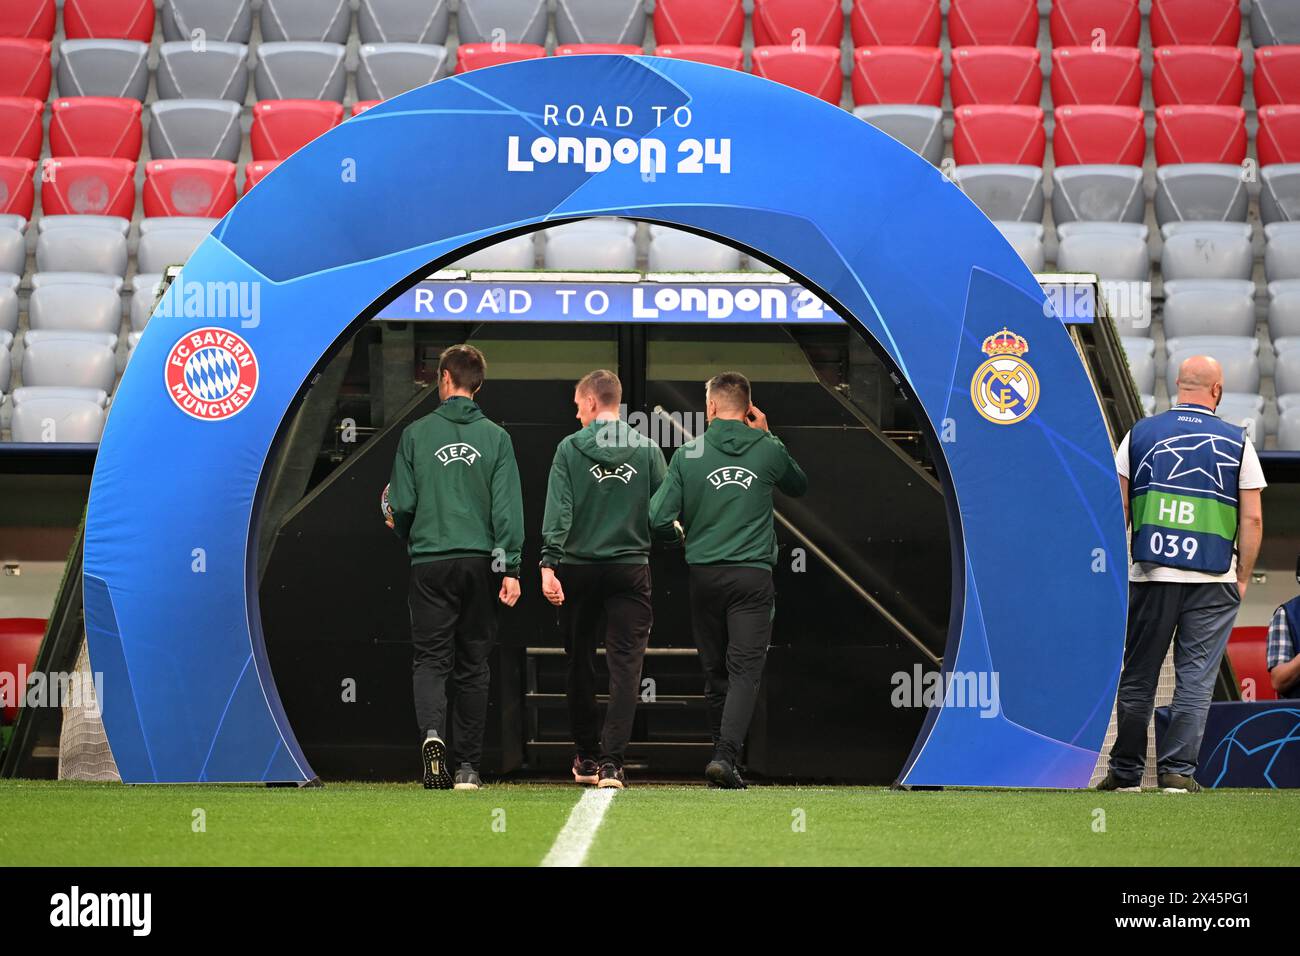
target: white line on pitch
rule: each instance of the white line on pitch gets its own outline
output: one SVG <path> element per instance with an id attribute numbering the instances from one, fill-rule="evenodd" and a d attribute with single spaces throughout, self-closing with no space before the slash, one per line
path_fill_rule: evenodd
<path id="1" fill-rule="evenodd" d="M 564 827 L 557 836 L 554 843 L 541 863 L 542 867 L 576 867 L 582 865 L 604 817 L 617 790 L 613 788 L 596 788 L 586 791 L 573 808 Z"/>

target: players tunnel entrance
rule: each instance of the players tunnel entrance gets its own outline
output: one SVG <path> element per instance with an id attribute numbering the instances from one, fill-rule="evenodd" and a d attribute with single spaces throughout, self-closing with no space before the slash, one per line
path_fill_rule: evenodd
<path id="1" fill-rule="evenodd" d="M 926 713 L 910 693 L 899 707 L 898 684 L 938 669 L 948 635 L 952 565 L 948 518 L 931 446 L 935 437 L 889 365 L 863 337 L 803 285 L 767 272 L 678 275 L 628 273 L 492 272 L 512 255 L 532 256 L 535 236 L 527 234 L 484 249 L 426 281 L 390 294 L 384 308 L 346 343 L 307 395 L 265 479 L 260 600 L 268 656 L 288 716 L 313 767 L 327 779 L 409 778 L 413 769 L 405 547 L 378 519 L 376 500 L 387 481 L 402 428 L 437 406 L 437 355 L 448 345 L 470 341 L 485 352 L 490 368 L 479 404 L 512 434 L 523 487 L 526 529 L 523 597 L 514 610 L 502 610 L 493 674 L 485 771 L 566 772 L 572 753 L 564 693 L 563 641 L 555 611 L 541 596 L 536 568 L 548 470 L 557 443 L 574 429 L 573 382 L 594 368 L 612 368 L 624 383 L 624 418 L 671 453 L 705 426 L 703 382 L 721 370 L 737 369 L 751 378 L 757 403 L 810 477 L 810 492 L 800 500 L 778 498 L 777 616 L 766 676 L 746 759 L 753 771 L 773 777 L 834 778 L 886 784 L 897 777 Z M 701 672 L 690 631 L 686 568 L 680 550 L 656 550 L 651 558 L 655 619 L 629 761 L 640 773 L 697 773 L 711 754 Z M 549 228 L 537 238 L 548 263 L 574 242 L 594 250 L 631 239 L 644 263 L 648 246 L 697 249 L 738 265 L 741 256 L 688 233 L 626 220 L 594 220 Z"/>

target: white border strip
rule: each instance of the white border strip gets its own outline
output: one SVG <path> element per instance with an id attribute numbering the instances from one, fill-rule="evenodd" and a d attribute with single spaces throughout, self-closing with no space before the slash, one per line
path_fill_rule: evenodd
<path id="1" fill-rule="evenodd" d="M 544 867 L 577 867 L 582 865 L 598 830 L 617 790 L 613 788 L 594 788 L 586 791 L 573 808 L 566 823 L 540 865 Z"/>

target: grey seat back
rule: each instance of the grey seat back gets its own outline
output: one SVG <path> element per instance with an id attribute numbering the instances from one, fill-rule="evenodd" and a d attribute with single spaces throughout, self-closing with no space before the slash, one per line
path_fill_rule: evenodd
<path id="1" fill-rule="evenodd" d="M 1150 274 L 1150 261 L 1147 241 L 1137 229 L 1126 232 L 1112 231 L 1066 230 L 1062 229 L 1056 259 L 1058 271 L 1069 273 L 1095 273 L 1100 279 L 1110 281 L 1146 281 Z"/>
<path id="2" fill-rule="evenodd" d="M 1260 212 L 1262 221 L 1266 223 L 1285 221 L 1300 221 L 1300 164 L 1275 164 L 1261 168 Z"/>
<path id="3" fill-rule="evenodd" d="M 665 230 L 653 233 L 649 243 L 648 263 L 649 271 L 671 273 L 681 272 L 730 273 L 739 272 L 741 255 L 738 250 L 710 238 L 676 230 Z"/>
<path id="4" fill-rule="evenodd" d="M 168 266 L 184 264 L 203 240 L 211 231 L 211 221 L 200 219 L 155 227 L 146 231 L 142 229 L 137 250 L 137 269 L 143 273 L 164 273 Z"/>
<path id="5" fill-rule="evenodd" d="M 477 43 L 492 42 L 544 44 L 548 29 L 546 0 L 461 0 L 457 20 L 460 43 Z"/>
<path id="6" fill-rule="evenodd" d="M 343 44 L 347 42 L 351 24 L 351 8 L 349 0 L 263 0 L 260 15 L 261 36 L 264 42 L 301 41 Z"/>
<path id="7" fill-rule="evenodd" d="M 1265 251 L 1265 271 L 1268 282 L 1272 283 L 1279 280 L 1300 279 L 1300 222 L 1294 223 L 1269 223 L 1264 229 L 1266 238 Z"/>
<path id="8" fill-rule="evenodd" d="M 11 344 L 8 340 L 8 333 L 0 333 L 0 396 L 8 391 L 12 382 L 12 367 Z"/>
<path id="9" fill-rule="evenodd" d="M 854 115 L 885 133 L 920 155 L 933 165 L 938 166 L 942 160 L 944 151 L 943 110 L 938 107 L 917 105 L 867 105 L 854 108 Z"/>
<path id="10" fill-rule="evenodd" d="M 1222 397 L 1216 413 L 1221 419 L 1235 425 L 1242 426 L 1246 429 L 1246 436 L 1253 442 L 1258 442 L 1263 433 L 1264 399 L 1258 394 L 1235 393 L 1225 392 Z"/>
<path id="11" fill-rule="evenodd" d="M 1180 338 L 1171 338 L 1167 340 L 1166 384 L 1171 395 L 1176 394 L 1176 383 L 1178 371 L 1183 361 L 1195 355 L 1208 355 L 1218 360 L 1223 369 L 1225 392 L 1259 393 L 1260 369 L 1257 339 L 1228 336 L 1189 336 Z"/>
<path id="12" fill-rule="evenodd" d="M 162 285 L 164 277 L 162 273 L 136 273 L 131 282 L 132 291 L 129 314 L 130 326 L 133 331 L 143 331 L 153 312 L 156 302 L 162 291 Z"/>
<path id="13" fill-rule="evenodd" d="M 286 42 L 264 42 L 258 49 L 258 61 L 254 79 L 255 93 L 258 99 L 318 99 L 342 102 L 346 90 L 345 47 L 339 44 L 320 42 Z"/>
<path id="14" fill-rule="evenodd" d="M 0 332 L 14 333 L 17 329 L 18 319 L 18 289 L 21 279 L 19 274 L 0 272 Z"/>
<path id="15" fill-rule="evenodd" d="M 544 268 L 551 270 L 576 271 L 633 271 L 636 266 L 636 247 L 634 238 L 596 231 L 571 231 L 547 236 L 544 257 Z"/>
<path id="16" fill-rule="evenodd" d="M 111 226 L 91 223 L 73 223 L 40 230 L 36 250 L 36 267 L 39 272 L 91 272 L 125 277 L 128 261 L 127 237 L 123 232 Z M 64 217 L 44 217 L 42 227 L 51 219 Z M 78 220 L 94 217 L 66 217 Z"/>
<path id="17" fill-rule="evenodd" d="M 27 253 L 27 241 L 24 229 L 0 222 L 0 273 L 6 273 L 20 275 L 25 272 Z"/>
<path id="18" fill-rule="evenodd" d="M 152 159 L 186 158 L 237 161 L 241 153 L 243 138 L 241 123 L 242 105 L 231 100 L 219 99 L 176 99 L 156 101 L 150 105 L 149 143 Z"/>
<path id="19" fill-rule="evenodd" d="M 1279 420 L 1277 440 L 1279 450 L 1300 450 L 1300 407 L 1288 408 L 1288 409 L 1280 415 Z"/>
<path id="20" fill-rule="evenodd" d="M 1172 221 L 1225 221 L 1246 222 L 1249 206 L 1249 197 L 1240 166 L 1228 164 L 1173 164 L 1159 167 L 1156 172 L 1155 214 L 1160 226 Z"/>
<path id="21" fill-rule="evenodd" d="M 1122 343 L 1138 392 L 1145 395 L 1154 394 L 1156 372 L 1154 355 L 1155 347 L 1154 341 L 1148 338 L 1124 337 Z"/>
<path id="22" fill-rule="evenodd" d="M 1228 335 L 1244 337 L 1254 335 L 1257 323 L 1255 305 L 1255 284 L 1248 280 L 1196 279 L 1180 279 L 1166 282 L 1164 288 L 1165 297 L 1163 323 L 1165 334 L 1172 337 L 1195 335 Z"/>
<path id="23" fill-rule="evenodd" d="M 1278 395 L 1295 395 L 1300 394 L 1300 349 L 1290 348 L 1281 351 L 1277 354 L 1274 370 L 1274 381 Z"/>
<path id="24" fill-rule="evenodd" d="M 200 30 L 205 42 L 229 42 L 246 44 L 250 41 L 252 26 L 252 0 L 163 0 L 161 8 L 164 41 L 193 41 Z"/>
<path id="25" fill-rule="evenodd" d="M 1057 224 L 1075 221 L 1111 221 L 1137 223 L 1145 221 L 1146 202 L 1143 184 L 1143 171 L 1140 167 L 1121 165 L 1095 164 L 1058 167 L 1053 172 L 1052 210 L 1054 219 Z"/>
<path id="26" fill-rule="evenodd" d="M 32 330 L 25 335 L 22 368 L 23 385 L 44 386 L 72 386 L 98 388 L 108 392 L 112 390 L 117 371 L 115 353 L 118 338 L 113 334 L 76 331 Z"/>
<path id="27" fill-rule="evenodd" d="M 1252 40 L 1255 46 L 1286 44 L 1300 44 L 1300 5 L 1293 0 L 1252 0 L 1250 20 L 1250 28 Z"/>
<path id="28" fill-rule="evenodd" d="M 450 0 L 360 0 L 358 11 L 358 30 L 361 43 L 419 43 L 444 44 L 448 35 L 450 7 Z"/>
<path id="29" fill-rule="evenodd" d="M 14 405 L 11 432 L 14 441 L 25 443 L 94 443 L 100 441 L 106 417 L 104 407 L 89 399 L 67 396 L 52 395 L 48 397 L 30 397 Z"/>
<path id="30" fill-rule="evenodd" d="M 641 45 L 644 41 L 647 19 L 644 0 L 556 0 L 556 17 L 555 28 L 557 41 L 560 45 L 587 43 Z"/>
<path id="31" fill-rule="evenodd" d="M 995 221 L 1022 221 L 1037 222 L 1042 220 L 1045 203 L 1043 189 L 1043 173 L 1041 167 L 1024 165 L 980 164 L 957 166 L 954 176 L 955 182 L 988 217 Z"/>
<path id="32" fill-rule="evenodd" d="M 1167 281 L 1182 279 L 1249 279 L 1253 269 L 1252 231 L 1249 224 L 1212 222 L 1167 223 L 1162 229 L 1164 244 L 1161 256 L 1162 274 Z"/>
<path id="33" fill-rule="evenodd" d="M 196 50 L 189 41 L 164 42 L 160 47 L 157 74 L 158 95 L 160 99 L 190 98 L 207 99 L 226 99 L 242 104 L 247 97 L 248 85 L 248 46 L 241 43 L 208 42 L 203 50 Z"/>
<path id="34" fill-rule="evenodd" d="M 50 278 L 62 276 L 64 281 L 45 281 L 33 287 L 28 304 L 29 325 L 32 330 L 69 330 L 106 333 L 118 333 L 122 318 L 121 280 L 114 276 L 111 285 L 94 280 L 98 277 L 90 276 L 84 282 L 79 274 L 53 274 Z"/>
<path id="35" fill-rule="evenodd" d="M 58 94 L 62 97 L 83 96 L 99 96 L 128 98 L 143 101 L 147 95 L 150 76 L 148 64 L 149 44 L 126 40 L 75 39 L 65 41 L 60 45 L 57 73 Z"/>
<path id="36" fill-rule="evenodd" d="M 534 270 L 537 266 L 537 254 L 533 234 L 513 237 L 475 252 L 453 264 L 450 268 L 485 271 L 511 271 Z"/>
<path id="37" fill-rule="evenodd" d="M 356 79 L 358 95 L 361 100 L 387 99 L 435 81 L 443 75 L 447 62 L 447 52 L 444 46 L 433 44 L 399 43 L 364 44 L 360 47 Z"/>
<path id="38" fill-rule="evenodd" d="M 1267 319 L 1270 337 L 1273 341 L 1285 337 L 1300 336 L 1300 279 L 1273 281 L 1267 286 L 1270 298 Z"/>
<path id="39" fill-rule="evenodd" d="M 1027 222 L 999 222 L 994 224 L 1021 258 L 1032 271 L 1042 272 L 1045 266 L 1044 229 L 1041 223 Z"/>

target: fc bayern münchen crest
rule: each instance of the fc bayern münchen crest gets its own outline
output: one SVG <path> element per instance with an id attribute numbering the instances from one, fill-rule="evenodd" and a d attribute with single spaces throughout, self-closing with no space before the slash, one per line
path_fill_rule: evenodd
<path id="1" fill-rule="evenodd" d="M 243 409 L 252 398 L 258 384 L 258 363 L 253 351 L 242 337 L 226 329 L 211 327 L 198 329 L 185 335 L 172 347 L 165 364 L 165 379 L 168 392 L 178 407 L 187 414 L 200 420 L 213 421 L 228 419 Z"/>
<path id="2" fill-rule="evenodd" d="M 977 368 L 971 382 L 971 397 L 976 410 L 986 419 L 997 424 L 1008 425 L 1020 422 L 1030 415 L 1039 400 L 1040 386 L 1038 377 L 1022 356 L 1030 350 L 1026 339 L 1005 328 L 984 340 L 982 351 L 990 357 Z"/>

